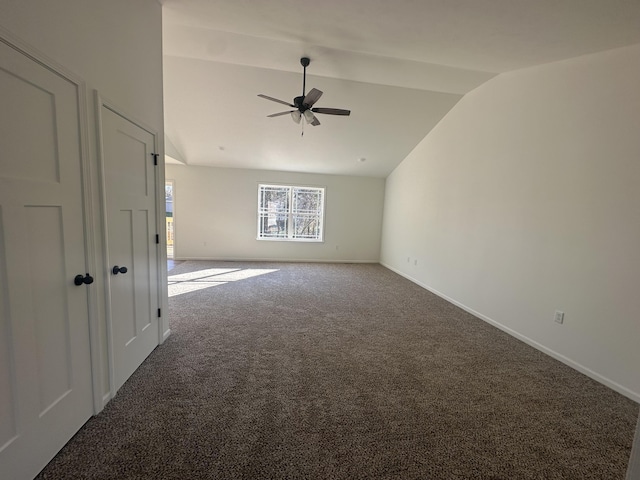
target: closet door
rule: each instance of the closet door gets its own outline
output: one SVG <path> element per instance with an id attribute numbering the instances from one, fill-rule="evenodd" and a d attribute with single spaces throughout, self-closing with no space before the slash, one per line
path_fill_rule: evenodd
<path id="1" fill-rule="evenodd" d="M 107 247 L 110 272 L 109 289 L 109 316 L 112 334 L 113 386 L 116 392 L 148 356 L 159 343 L 158 244 L 156 221 L 156 197 L 155 135 L 103 104 L 101 111 L 104 186 L 107 224 Z"/>
<path id="2" fill-rule="evenodd" d="M 0 283 L 0 479 L 29 479 L 34 477 L 92 415 L 93 405 L 89 330 L 88 289 L 94 288 L 86 269 L 78 86 L 52 70 L 9 46 L 0 39 Z"/>

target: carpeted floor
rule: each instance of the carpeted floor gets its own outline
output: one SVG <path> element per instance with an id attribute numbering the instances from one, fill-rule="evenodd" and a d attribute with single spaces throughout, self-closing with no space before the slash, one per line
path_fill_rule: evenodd
<path id="1" fill-rule="evenodd" d="M 171 337 L 151 354 L 100 415 L 93 417 L 37 478 L 44 479 L 602 479 L 624 479 L 639 405 L 498 330 L 379 265 L 192 262 L 179 263 L 170 273 Z"/>

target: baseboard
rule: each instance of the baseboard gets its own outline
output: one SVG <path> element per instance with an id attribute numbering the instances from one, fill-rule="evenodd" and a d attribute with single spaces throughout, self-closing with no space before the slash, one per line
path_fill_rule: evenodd
<path id="1" fill-rule="evenodd" d="M 173 258 L 174 261 L 214 261 L 237 262 L 248 262 L 299 263 L 346 263 L 369 264 L 379 264 L 379 259 L 369 260 L 329 259 L 307 259 L 285 258 L 248 258 L 226 257 L 198 257 L 186 256 Z"/>
<path id="2" fill-rule="evenodd" d="M 107 404 L 111 399 L 111 392 L 108 392 L 104 394 L 102 398 L 102 408 L 99 410 L 102 411 Z M 98 411 L 97 413 L 99 413 Z"/>
<path id="3" fill-rule="evenodd" d="M 414 278 L 407 274 L 387 264 L 380 262 L 381 265 L 447 301 L 516 338 L 576 370 L 638 403 L 640 403 L 640 393 L 631 390 L 605 377 L 577 362 L 551 349 L 536 341 L 465 305 Z"/>
<path id="4" fill-rule="evenodd" d="M 172 330 L 168 329 L 163 333 L 162 343 L 164 343 L 171 334 L 171 331 Z"/>

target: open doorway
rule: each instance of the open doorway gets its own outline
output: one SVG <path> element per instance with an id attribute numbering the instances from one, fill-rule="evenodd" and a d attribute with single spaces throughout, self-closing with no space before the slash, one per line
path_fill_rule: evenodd
<path id="1" fill-rule="evenodd" d="M 166 226 L 166 236 L 167 254 L 167 258 L 173 260 L 174 258 L 174 237 L 175 239 L 174 230 L 174 182 L 171 180 L 167 180 L 165 184 Z"/>

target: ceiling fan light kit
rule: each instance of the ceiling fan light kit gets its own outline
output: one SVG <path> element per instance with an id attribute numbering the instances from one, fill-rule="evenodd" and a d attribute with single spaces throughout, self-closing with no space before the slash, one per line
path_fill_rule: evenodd
<path id="1" fill-rule="evenodd" d="M 322 96 L 323 92 L 317 89 L 313 88 L 306 94 L 306 68 L 310 63 L 309 57 L 301 57 L 300 62 L 303 67 L 303 84 L 302 95 L 294 98 L 292 103 L 281 100 L 262 94 L 258 94 L 259 97 L 278 103 L 283 104 L 295 109 L 268 115 L 268 117 L 275 117 L 290 114 L 294 122 L 300 123 L 303 116 L 306 122 L 313 126 L 319 126 L 320 122 L 315 115 L 316 113 L 323 114 L 345 116 L 349 116 L 351 112 L 345 109 L 314 107 L 313 106 Z"/>
<path id="2" fill-rule="evenodd" d="M 315 117 L 311 110 L 307 110 L 304 112 L 304 116 L 308 123 L 313 124 Z"/>

